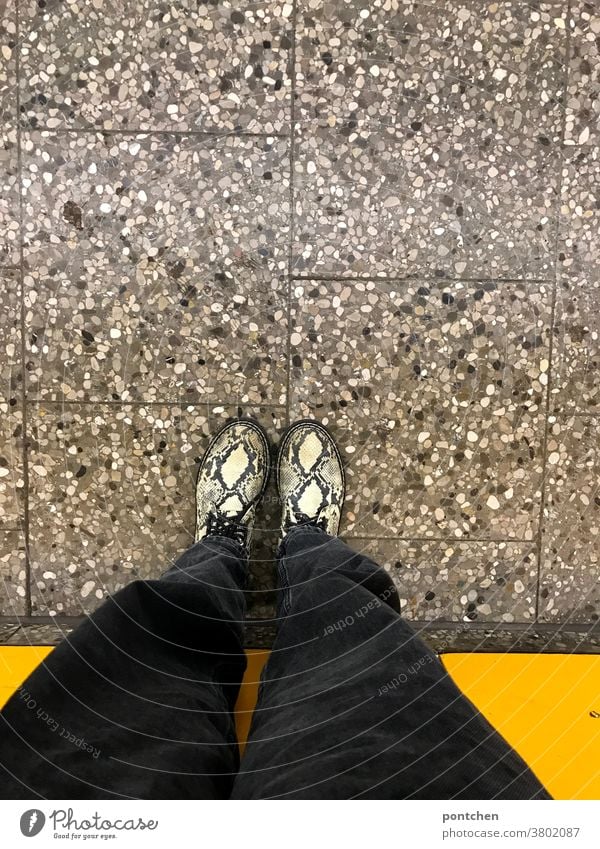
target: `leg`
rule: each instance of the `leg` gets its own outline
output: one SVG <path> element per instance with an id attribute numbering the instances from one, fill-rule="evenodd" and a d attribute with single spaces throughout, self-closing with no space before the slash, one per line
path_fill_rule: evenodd
<path id="1" fill-rule="evenodd" d="M 214 538 L 195 544 L 160 580 L 133 582 L 100 607 L 38 667 L 4 708 L 0 724 L 2 792 L 3 798 L 23 798 L 32 794 L 46 798 L 227 798 L 239 762 L 232 712 L 245 664 L 242 646 L 245 570 L 240 548 L 233 540 Z"/>
<path id="2" fill-rule="evenodd" d="M 291 530 L 283 545 L 279 569 L 283 584 L 280 629 L 261 684 L 261 693 L 246 751 L 233 791 L 234 798 L 440 798 L 444 799 L 549 798 L 529 768 L 458 690 L 437 658 L 397 614 L 398 598 L 387 573 L 340 541 L 310 527 Z"/>
<path id="3" fill-rule="evenodd" d="M 32 794 L 50 798 L 127 797 L 146 798 L 227 798 L 239 762 L 232 713 L 245 665 L 242 643 L 247 552 L 256 506 L 267 484 L 269 447 L 264 431 L 252 421 L 234 421 L 224 426 L 211 442 L 200 465 L 196 487 L 196 544 L 159 581 L 135 582 L 112 597 L 42 663 L 3 710 L 0 725 L 2 752 L 0 767 L 6 796 L 19 798 Z"/>
<path id="4" fill-rule="evenodd" d="M 333 439 L 323 426 L 303 420 L 291 426 L 282 441 L 277 462 L 278 488 L 283 507 L 282 538 L 278 561 L 281 589 L 279 632 L 265 672 L 248 744 L 233 793 L 234 798 L 292 797 L 297 798 L 534 798 L 548 795 L 523 762 L 457 689 L 436 657 L 399 616 L 399 599 L 389 576 L 370 559 L 351 550 L 337 538 L 344 493 L 343 465 Z"/>

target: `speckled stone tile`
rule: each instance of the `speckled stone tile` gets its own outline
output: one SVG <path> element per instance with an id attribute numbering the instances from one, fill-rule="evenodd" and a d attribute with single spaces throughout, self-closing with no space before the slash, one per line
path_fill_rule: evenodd
<path id="1" fill-rule="evenodd" d="M 17 170 L 18 165 L 16 124 L 17 120 L 16 97 L 16 37 L 15 0 L 6 0 L 0 7 L 0 265 L 17 264 L 19 256 L 18 227 L 19 229 Z"/>
<path id="2" fill-rule="evenodd" d="M 284 401 L 287 334 L 285 318 L 289 193 L 286 140 L 229 136 L 208 139 L 163 135 L 105 136 L 101 134 L 57 134 L 44 132 L 24 136 L 26 311 L 29 384 L 32 397 L 75 400 L 191 401 L 210 397 L 255 403 Z"/>
<path id="3" fill-rule="evenodd" d="M 27 0 L 21 13 L 22 46 L 21 55 L 23 122 L 29 127 L 83 127 L 153 129 L 221 130 L 278 131 L 288 122 L 291 86 L 288 66 L 291 45 L 290 20 L 292 5 L 286 2 L 201 2 L 190 0 L 157 4 L 143 0 L 85 0 L 75 3 Z"/>
<path id="4" fill-rule="evenodd" d="M 568 275 L 596 273 L 600 275 L 600 255 L 598 251 L 598 236 L 600 224 L 600 216 L 598 198 L 600 191 L 600 149 L 592 144 L 565 148 L 562 175 L 559 238 L 559 270 Z"/>
<path id="5" fill-rule="evenodd" d="M 539 614 L 542 621 L 597 622 L 600 617 L 600 494 L 599 419 L 582 416 L 564 416 L 550 418 L 548 444 L 548 463 L 543 544 L 543 567 L 540 584 L 540 603 Z"/>
<path id="6" fill-rule="evenodd" d="M 30 464 L 30 531 L 33 613 L 78 614 L 94 608 L 107 594 L 138 578 L 158 577 L 193 541 L 195 469 L 211 437 L 230 414 L 256 414 L 271 433 L 282 424 L 278 409 L 238 409 L 209 405 L 181 407 L 155 405 L 143 406 L 34 404 L 30 419 L 32 450 Z"/>
<path id="7" fill-rule="evenodd" d="M 598 147 L 589 145 L 566 148 L 562 177 L 561 211 L 559 237 L 559 267 L 555 322 L 555 341 L 553 361 L 552 404 L 555 411 L 565 410 L 597 412 L 600 400 L 599 379 L 600 353 L 600 239 L 599 235 L 600 219 L 598 200 L 600 189 L 600 155 Z"/>
<path id="8" fill-rule="evenodd" d="M 22 383 L 19 280 L 16 272 L 6 269 L 0 269 L 0 302 L 2 306 L 0 315 L 0 528 L 21 526 L 22 514 L 21 505 L 24 492 L 24 482 L 22 466 Z"/>
<path id="9" fill-rule="evenodd" d="M 17 265 L 20 257 L 19 242 L 18 172 L 17 139 L 17 130 L 6 125 L 0 125 L 0 267 L 7 265 Z"/>
<path id="10" fill-rule="evenodd" d="M 0 9 L 0 115 L 4 122 L 7 117 L 15 117 L 16 113 L 15 109 L 16 79 L 16 49 L 17 45 L 16 28 L 16 0 L 4 0 Z"/>
<path id="11" fill-rule="evenodd" d="M 539 513 L 542 462 L 543 410 L 547 380 L 551 289 L 544 283 L 438 282 L 297 281 L 293 294 L 291 346 L 291 417 L 311 415 L 331 426 L 339 439 L 347 467 L 348 487 L 343 530 L 355 536 L 380 536 L 481 538 L 533 540 Z"/>
<path id="12" fill-rule="evenodd" d="M 297 224 L 293 266 L 297 274 L 404 277 L 424 275 L 497 278 L 546 277 L 551 274 L 558 202 L 559 150 L 544 136 L 521 140 L 486 123 L 466 122 L 456 115 L 444 129 L 398 131 L 392 128 L 350 128 L 341 131 L 311 124 L 298 130 L 295 171 Z"/>
<path id="13" fill-rule="evenodd" d="M 563 125 L 566 43 L 564 3 L 476 2 L 425 3 L 402 0 L 334 2 L 330 0 L 299 0 L 297 74 L 298 107 L 296 176 L 299 220 L 294 262 L 297 273 L 402 277 L 436 273 L 452 277 L 546 277 L 552 274 L 552 250 L 558 200 L 559 142 Z"/>
<path id="14" fill-rule="evenodd" d="M 600 412 L 600 268 L 585 276 L 565 273 L 560 276 L 558 285 L 555 324 L 555 339 L 551 401 L 553 411 Z"/>
<path id="15" fill-rule="evenodd" d="M 18 530 L 9 530 L 1 529 L 0 534 L 0 613 L 5 616 L 22 615 L 26 614 L 26 591 L 27 585 L 25 559 L 25 543 L 23 534 Z"/>
<path id="16" fill-rule="evenodd" d="M 558 0 L 551 2 L 520 3 L 516 0 L 486 3 L 475 0 L 446 0 L 442 2 L 417 2 L 406 0 L 298 0 L 296 64 L 299 119 L 308 124 L 314 120 L 349 132 L 357 126 L 392 126 L 429 135 L 434 126 L 494 126 L 516 140 L 544 134 L 549 142 L 559 141 L 562 124 L 566 49 L 566 4 Z"/>
<path id="17" fill-rule="evenodd" d="M 597 0 L 571 0 L 569 17 L 570 47 L 569 72 L 565 114 L 565 144 L 589 143 L 598 144 L 598 132 L 600 128 L 600 9 Z"/>
<path id="18" fill-rule="evenodd" d="M 497 621 L 506 623 L 532 621 L 534 617 L 537 582 L 537 562 L 533 546 L 514 542 L 465 543 L 450 539 L 442 541 L 370 540 L 356 538 L 346 540 L 354 550 L 362 551 L 386 569 L 393 579 L 400 595 L 402 615 L 411 620 Z"/>

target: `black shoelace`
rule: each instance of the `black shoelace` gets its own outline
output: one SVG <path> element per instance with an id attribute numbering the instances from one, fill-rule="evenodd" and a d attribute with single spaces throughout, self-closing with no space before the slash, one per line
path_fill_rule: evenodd
<path id="1" fill-rule="evenodd" d="M 326 532 L 326 519 L 323 517 L 319 518 L 313 517 L 312 518 L 305 514 L 300 512 L 295 512 L 294 517 L 297 525 L 309 525 L 320 529 Z"/>
<path id="2" fill-rule="evenodd" d="M 210 513 L 207 520 L 207 535 L 211 536 L 213 535 L 220 536 L 232 539 L 245 549 L 246 546 L 248 529 L 246 525 L 236 523 L 232 520 L 224 516 Z"/>

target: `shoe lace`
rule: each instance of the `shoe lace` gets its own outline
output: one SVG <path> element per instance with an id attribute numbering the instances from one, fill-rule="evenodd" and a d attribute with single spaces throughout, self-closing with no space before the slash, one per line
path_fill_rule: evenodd
<path id="1" fill-rule="evenodd" d="M 235 541 L 244 548 L 246 547 L 247 535 L 248 528 L 244 525 L 235 523 L 234 521 L 227 517 L 213 513 L 209 513 L 207 519 L 207 535 L 214 535 L 226 537 Z"/>
<path id="2" fill-rule="evenodd" d="M 296 524 L 309 525 L 316 527 L 326 532 L 327 524 L 326 517 L 309 517 L 308 515 L 301 512 L 295 512 L 294 516 Z"/>

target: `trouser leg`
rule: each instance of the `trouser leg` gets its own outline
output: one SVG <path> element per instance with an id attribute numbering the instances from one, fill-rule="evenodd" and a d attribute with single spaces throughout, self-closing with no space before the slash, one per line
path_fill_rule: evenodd
<path id="1" fill-rule="evenodd" d="M 520 758 L 457 689 L 439 661 L 399 615 L 397 595 L 388 574 L 364 555 L 354 552 L 340 540 L 309 527 L 297 527 L 288 534 L 280 550 L 279 569 L 282 586 L 279 631 L 264 676 L 248 744 L 233 791 L 234 798 L 546 798 L 544 788 Z"/>
<path id="2" fill-rule="evenodd" d="M 244 611 L 245 562 L 240 548 L 231 540 L 214 537 L 194 545 L 158 580 L 134 581 L 105 602 L 36 669 L 2 711 L 0 725 L 0 786 L 5 799 L 35 795 L 47 798 L 227 798 L 239 763 L 232 711 L 245 667 L 242 643 Z"/>

